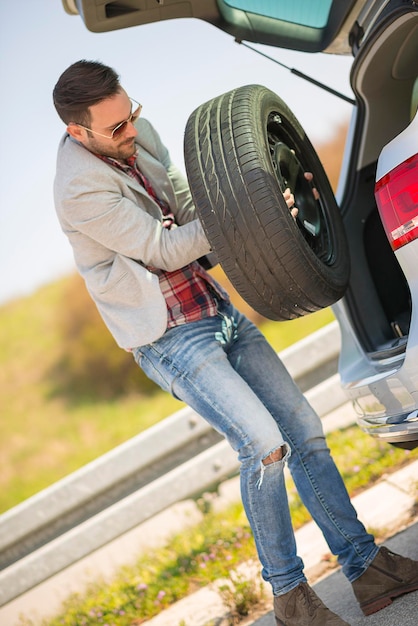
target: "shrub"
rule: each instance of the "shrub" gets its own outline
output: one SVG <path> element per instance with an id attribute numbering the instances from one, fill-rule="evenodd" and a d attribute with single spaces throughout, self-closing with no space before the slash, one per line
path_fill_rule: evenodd
<path id="1" fill-rule="evenodd" d="M 65 395 L 72 400 L 76 398 L 91 399 L 111 399 L 130 392 L 137 392 L 148 395 L 157 390 L 157 386 L 147 378 L 136 364 L 131 354 L 121 349 L 116 343 L 102 320 L 81 279 L 77 274 L 69 277 L 63 292 L 61 303 L 57 309 L 58 322 L 62 345 L 62 355 L 50 371 L 53 382 L 54 394 Z"/>

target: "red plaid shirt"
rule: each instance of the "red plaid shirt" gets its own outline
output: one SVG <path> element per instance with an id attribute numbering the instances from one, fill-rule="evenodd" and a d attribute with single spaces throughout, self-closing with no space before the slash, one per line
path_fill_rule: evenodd
<path id="1" fill-rule="evenodd" d="M 168 315 L 168 321 L 167 328 L 217 315 L 217 299 L 229 300 L 228 294 L 222 288 L 198 262 L 195 261 L 179 269 L 171 272 L 148 266 L 147 269 L 159 277 L 160 286 L 166 302 Z M 158 198 L 151 184 L 140 171 L 136 162 L 136 155 L 129 158 L 126 164 L 109 157 L 96 155 L 107 163 L 123 171 L 136 180 L 144 187 L 147 192 L 160 206 L 163 214 L 162 221 L 163 227 L 168 228 L 177 226 L 175 217 L 166 203 Z"/>

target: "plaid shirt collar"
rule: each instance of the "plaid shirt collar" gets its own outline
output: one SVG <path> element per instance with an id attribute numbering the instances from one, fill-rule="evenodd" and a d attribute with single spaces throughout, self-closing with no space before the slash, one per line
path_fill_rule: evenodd
<path id="1" fill-rule="evenodd" d="M 132 156 L 127 158 L 124 162 L 112 157 L 107 156 L 94 153 L 95 155 L 103 161 L 125 172 L 129 173 L 129 169 L 138 169 L 136 161 L 138 154 L 137 150 Z"/>

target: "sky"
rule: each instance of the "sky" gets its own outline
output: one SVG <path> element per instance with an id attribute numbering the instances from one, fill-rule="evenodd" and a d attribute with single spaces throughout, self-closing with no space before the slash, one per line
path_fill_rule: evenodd
<path id="1" fill-rule="evenodd" d="M 173 20 L 106 33 L 90 33 L 80 17 L 66 14 L 60 0 L 21 0 L 13 2 L 0 2 L 0 80 L 2 85 L 0 103 L 0 305 L 19 297 L 31 294 L 43 285 L 75 271 L 71 247 L 60 229 L 55 213 L 52 192 L 58 143 L 65 129 L 52 106 L 52 90 L 62 72 L 78 59 L 98 60 L 113 67 L 121 77 L 121 83 L 131 97 L 143 104 L 142 115 L 151 121 L 169 149 L 172 159 L 184 173 L 183 144 L 184 128 L 191 113 L 201 104 L 233 88 L 249 84 L 262 84 L 280 96 L 293 111 L 314 145 L 330 139 L 338 126 L 349 119 L 352 109 L 350 104 L 302 80 L 271 61 L 236 43 L 231 36 L 200 20 L 190 19 Z M 322 54 L 309 54 L 250 44 L 255 48 L 351 97 L 352 93 L 349 83 L 350 57 Z"/>

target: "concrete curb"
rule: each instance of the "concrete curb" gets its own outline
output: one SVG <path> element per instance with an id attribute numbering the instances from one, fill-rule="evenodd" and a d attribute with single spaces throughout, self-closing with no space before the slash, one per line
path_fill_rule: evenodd
<path id="1" fill-rule="evenodd" d="M 418 474 L 418 460 L 398 471 L 382 478 L 380 482 L 365 492 L 351 500 L 359 516 L 368 528 L 390 534 L 409 522 L 416 499 L 416 486 Z M 228 611 L 217 590 L 222 581 L 201 590 L 189 597 L 185 598 L 147 622 L 142 626 L 177 626 L 182 623 L 186 626 L 206 626 L 211 620 L 220 626 Z M 330 553 L 322 534 L 314 522 L 309 522 L 295 533 L 299 553 L 305 564 L 305 571 L 310 581 L 315 579 L 329 567 L 328 560 Z M 250 579 L 260 578 L 260 568 L 258 563 L 243 564 L 238 573 Z M 270 585 L 265 584 L 267 599 L 271 594 Z M 254 622 L 250 620 L 244 623 L 249 626 Z"/>

